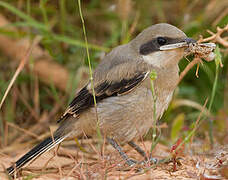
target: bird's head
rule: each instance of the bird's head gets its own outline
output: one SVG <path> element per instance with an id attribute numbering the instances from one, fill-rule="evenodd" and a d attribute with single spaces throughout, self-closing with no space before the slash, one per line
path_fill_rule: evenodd
<path id="1" fill-rule="evenodd" d="M 171 65 L 177 65 L 180 59 L 184 56 L 184 52 L 188 44 L 196 41 L 192 39 L 187 37 L 184 32 L 183 32 L 179 29 L 176 27 L 169 24 L 163 23 L 159 24 L 156 24 L 151 26 L 147 28 L 143 31 L 131 42 L 132 46 L 142 58 L 147 63 L 159 68 L 167 68 Z"/>

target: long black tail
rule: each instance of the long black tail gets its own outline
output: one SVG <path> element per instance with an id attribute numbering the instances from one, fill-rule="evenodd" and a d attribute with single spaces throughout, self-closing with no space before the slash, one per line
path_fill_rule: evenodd
<path id="1" fill-rule="evenodd" d="M 15 174 L 13 173 L 17 170 L 18 170 L 27 163 L 34 159 L 45 152 L 49 150 L 61 142 L 67 137 L 70 135 L 68 134 L 64 136 L 55 135 L 54 137 L 49 137 L 47 138 L 39 144 L 37 145 L 27 153 L 23 156 L 12 166 L 8 168 L 7 169 L 9 175 Z"/>

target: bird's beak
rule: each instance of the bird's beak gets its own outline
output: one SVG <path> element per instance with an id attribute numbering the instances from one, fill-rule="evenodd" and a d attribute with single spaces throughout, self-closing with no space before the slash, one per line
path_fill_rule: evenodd
<path id="1" fill-rule="evenodd" d="M 185 48 L 189 47 L 189 44 L 193 43 L 197 43 L 195 42 L 197 41 L 191 38 L 186 38 L 184 39 L 179 41 L 179 42 L 171 44 L 161 46 L 160 49 L 162 51 L 175 49 L 180 48 L 186 47 Z"/>
<path id="2" fill-rule="evenodd" d="M 196 43 L 197 41 L 191 38 L 185 38 L 184 41 L 185 42 L 188 44 L 192 43 Z"/>

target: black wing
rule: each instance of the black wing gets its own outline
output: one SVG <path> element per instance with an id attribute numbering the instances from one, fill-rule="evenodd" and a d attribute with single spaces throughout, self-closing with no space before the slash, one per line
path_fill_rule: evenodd
<path id="1" fill-rule="evenodd" d="M 97 103 L 104 99 L 108 97 L 126 94 L 132 90 L 138 85 L 146 78 L 149 73 L 150 72 L 143 72 L 135 75 L 133 78 L 129 79 L 122 79 L 121 81 L 117 82 L 106 82 L 106 81 L 100 84 L 94 88 L 95 92 L 95 96 L 96 102 Z M 72 101 L 67 109 L 64 114 L 58 121 L 59 122 L 68 117 L 72 115 L 77 116 L 82 112 L 87 109 L 93 106 L 94 104 L 94 98 L 92 92 L 88 90 L 88 86 L 86 86 L 80 90 Z"/>

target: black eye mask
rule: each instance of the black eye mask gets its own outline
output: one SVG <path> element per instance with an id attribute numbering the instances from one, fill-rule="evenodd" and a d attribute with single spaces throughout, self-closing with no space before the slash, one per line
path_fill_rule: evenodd
<path id="1" fill-rule="evenodd" d="M 160 51 L 160 47 L 164 45 L 174 44 L 177 43 L 184 42 L 184 40 L 180 38 L 176 38 L 162 37 L 156 37 L 158 38 L 153 38 L 153 39 L 149 41 L 144 44 L 141 45 L 139 49 L 139 53 L 142 55 L 147 55 L 153 52 Z"/>

